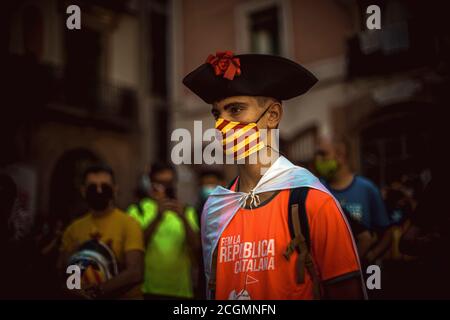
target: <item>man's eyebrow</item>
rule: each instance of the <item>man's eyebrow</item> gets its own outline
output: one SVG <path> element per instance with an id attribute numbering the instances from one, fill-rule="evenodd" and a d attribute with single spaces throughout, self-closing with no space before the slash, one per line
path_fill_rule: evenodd
<path id="1" fill-rule="evenodd" d="M 243 102 L 232 102 L 227 104 L 223 107 L 225 111 L 229 108 L 233 106 L 247 107 L 247 103 Z"/>

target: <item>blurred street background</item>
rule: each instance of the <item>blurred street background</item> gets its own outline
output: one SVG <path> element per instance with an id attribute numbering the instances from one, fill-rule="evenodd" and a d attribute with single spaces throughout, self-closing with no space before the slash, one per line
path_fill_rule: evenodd
<path id="1" fill-rule="evenodd" d="M 446 123 L 442 108 L 448 105 L 450 39 L 445 10 L 434 1 L 298 0 L 234 0 L 220 1 L 198 0 L 99 0 L 81 1 L 47 0 L 35 1 L 2 1 L 0 53 L 2 85 L 2 112 L 0 118 L 0 171 L 13 179 L 18 191 L 15 207 L 20 211 L 15 236 L 17 240 L 37 243 L 37 238 L 65 228 L 88 209 L 79 191 L 83 171 L 93 163 L 104 162 L 113 168 L 119 188 L 116 205 L 124 210 L 141 198 L 140 193 L 147 183 L 151 164 L 157 161 L 170 163 L 171 133 L 175 128 L 186 128 L 193 132 L 194 120 L 202 121 L 204 129 L 214 127 L 211 108 L 182 85 L 181 79 L 217 51 L 230 50 L 236 53 L 264 53 L 284 56 L 302 64 L 317 76 L 319 82 L 308 94 L 283 103 L 284 113 L 281 129 L 281 150 L 293 162 L 314 171 L 314 160 L 320 139 L 347 136 L 350 144 L 350 160 L 356 172 L 368 178 L 386 195 L 392 189 L 399 190 L 415 207 L 428 183 L 449 165 L 440 165 L 446 146 Z M 231 166 L 181 165 L 175 167 L 177 175 L 177 197 L 185 203 L 198 207 L 202 177 L 206 170 L 220 172 L 219 184 L 225 184 L 236 175 Z M 81 9 L 81 30 L 66 29 L 66 7 L 76 3 Z M 366 8 L 373 3 L 381 7 L 381 30 L 368 30 Z M 25 263 L 32 262 L 42 268 L 56 258 L 42 257 L 42 250 L 30 253 Z M 405 298 L 404 293 L 393 290 L 380 298 Z"/>

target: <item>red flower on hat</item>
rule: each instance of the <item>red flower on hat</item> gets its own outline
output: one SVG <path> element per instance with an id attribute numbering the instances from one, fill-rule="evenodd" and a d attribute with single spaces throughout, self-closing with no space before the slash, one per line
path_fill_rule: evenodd
<path id="1" fill-rule="evenodd" d="M 234 57 L 233 53 L 230 51 L 226 51 L 222 52 L 217 52 L 215 56 L 210 54 L 205 62 L 212 65 L 214 69 L 216 76 L 223 75 L 223 77 L 229 80 L 233 80 L 236 75 L 238 76 L 241 75 L 240 62 L 239 58 Z"/>

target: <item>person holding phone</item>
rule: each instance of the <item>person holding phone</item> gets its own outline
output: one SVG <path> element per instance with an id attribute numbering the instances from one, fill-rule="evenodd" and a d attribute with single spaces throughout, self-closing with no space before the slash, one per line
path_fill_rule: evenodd
<path id="1" fill-rule="evenodd" d="M 156 163 L 151 166 L 150 173 L 150 184 L 148 192 L 148 197 L 144 197 L 138 204 L 132 204 L 128 209 L 128 213 L 139 222 L 144 232 L 144 242 L 146 246 L 143 292 L 146 299 L 153 299 L 194 298 L 192 274 L 196 272 L 200 249 L 199 225 L 195 208 L 183 204 L 176 198 L 176 172 L 170 164 L 162 163 Z"/>

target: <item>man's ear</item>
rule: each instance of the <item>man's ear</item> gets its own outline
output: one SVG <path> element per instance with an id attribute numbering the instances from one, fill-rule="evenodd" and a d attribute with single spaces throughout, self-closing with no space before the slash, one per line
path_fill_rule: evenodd
<path id="1" fill-rule="evenodd" d="M 274 102 L 268 111 L 268 116 L 267 125 L 268 129 L 274 129 L 278 128 L 278 126 L 281 120 L 283 112 L 282 107 L 280 102 Z"/>

